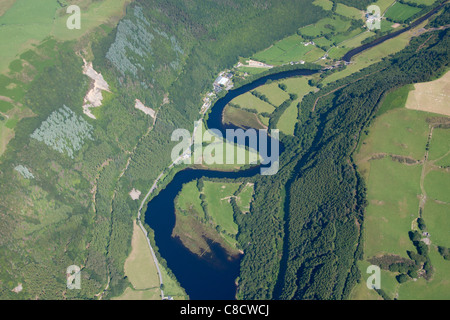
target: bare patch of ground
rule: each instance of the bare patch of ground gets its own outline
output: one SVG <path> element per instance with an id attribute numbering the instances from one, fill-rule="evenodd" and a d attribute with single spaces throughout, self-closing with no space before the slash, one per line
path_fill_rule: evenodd
<path id="1" fill-rule="evenodd" d="M 135 99 L 135 108 L 143 112 L 148 115 L 149 115 L 153 118 L 155 118 L 156 114 L 156 112 L 151 108 L 145 106 L 139 99 Z"/>
<path id="2" fill-rule="evenodd" d="M 23 289 L 22 283 L 19 283 L 18 286 L 15 287 L 12 291 L 16 293 L 18 293 L 22 291 Z"/>
<path id="3" fill-rule="evenodd" d="M 84 62 L 83 73 L 93 80 L 91 87 L 84 99 L 83 109 L 83 113 L 93 119 L 97 119 L 91 112 L 90 108 L 97 107 L 101 106 L 103 98 L 102 91 L 110 92 L 109 87 L 107 83 L 104 79 L 101 73 L 96 72 L 93 68 L 92 62 L 87 62 L 84 58 L 83 60 Z"/>
<path id="4" fill-rule="evenodd" d="M 415 110 L 419 110 L 429 112 L 450 116 L 450 106 L 449 102 L 450 98 L 450 72 L 447 72 L 444 76 L 437 80 L 424 83 L 419 83 L 414 85 L 415 90 L 410 92 L 406 103 L 406 108 Z"/>
<path id="5" fill-rule="evenodd" d="M 134 200 L 138 200 L 141 194 L 142 193 L 138 190 L 134 188 L 130 191 L 130 193 L 129 194 L 132 199 Z"/>

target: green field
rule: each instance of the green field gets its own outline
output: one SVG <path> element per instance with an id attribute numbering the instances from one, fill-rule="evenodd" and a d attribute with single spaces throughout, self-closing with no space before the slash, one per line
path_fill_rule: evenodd
<path id="1" fill-rule="evenodd" d="M 196 135 L 197 142 L 203 139 L 202 147 L 201 158 L 201 164 L 196 164 L 197 154 L 195 147 L 192 153 L 189 164 L 203 168 L 207 168 L 217 170 L 224 170 L 231 171 L 240 169 L 242 167 L 258 160 L 258 155 L 256 151 L 250 148 L 250 150 L 236 144 L 232 144 L 225 140 L 217 137 L 205 130 L 203 121 L 201 125 L 201 130 L 197 130 Z M 236 125 L 253 127 L 253 125 L 260 126 L 256 128 L 263 128 L 263 127 L 258 120 L 257 115 L 243 110 L 227 106 L 225 109 L 224 117 L 225 121 L 229 121 L 233 120 Z M 227 151 L 230 146 L 233 150 L 234 156 L 234 162 L 227 158 Z M 238 155 L 244 157 L 245 163 L 238 162 Z"/>
<path id="2" fill-rule="evenodd" d="M 343 20 L 340 16 L 335 16 L 331 18 L 323 18 L 313 25 L 307 26 L 299 29 L 300 34 L 305 36 L 314 38 L 333 33 L 341 33 L 347 31 L 351 25 L 350 21 Z"/>
<path id="3" fill-rule="evenodd" d="M 282 65 L 293 61 L 296 62 L 302 60 L 309 62 L 315 61 L 321 56 L 323 55 L 323 51 L 315 46 L 306 46 L 301 43 L 304 42 L 308 42 L 298 35 L 297 34 L 289 36 L 278 42 L 269 48 L 254 55 L 252 59 L 273 65 Z"/>
<path id="4" fill-rule="evenodd" d="M 162 277 L 164 286 L 164 294 L 167 298 L 167 296 L 171 296 L 175 300 L 187 300 L 188 297 L 187 297 L 186 293 L 183 288 L 182 289 L 179 283 L 170 276 L 166 268 L 160 263 L 159 268 L 161 272 Z"/>
<path id="5" fill-rule="evenodd" d="M 154 300 L 161 299 L 160 290 L 160 285 L 158 273 L 149 247 L 145 235 L 137 224 L 138 223 L 134 222 L 132 244 L 132 250 L 125 263 L 124 267 L 126 276 L 127 276 L 133 288 L 129 287 L 120 297 L 116 299 L 123 300 L 133 300 L 137 299 Z"/>
<path id="6" fill-rule="evenodd" d="M 311 87 L 308 82 L 312 77 L 298 77 L 284 80 L 283 82 L 287 87 L 287 92 L 294 94 L 297 94 L 298 98 L 291 103 L 291 104 L 282 115 L 279 120 L 277 124 L 277 128 L 285 134 L 290 135 L 294 133 L 295 126 L 298 121 L 298 105 L 302 100 L 304 96 L 315 89 L 315 87 Z"/>
<path id="7" fill-rule="evenodd" d="M 256 113 L 252 113 L 238 108 L 236 108 L 229 105 L 224 108 L 223 120 L 224 124 L 233 124 L 241 128 L 246 128 L 265 129 L 264 125 L 259 119 L 258 115 Z"/>
<path id="8" fill-rule="evenodd" d="M 405 48 L 408 45 L 411 38 L 411 33 L 406 32 L 398 36 L 393 39 L 388 40 L 383 43 L 361 53 L 352 58 L 351 64 L 347 66 L 344 70 L 334 73 L 327 77 L 322 81 L 323 85 L 328 84 L 357 72 L 371 65 L 380 61 L 385 57 L 398 52 Z M 422 28 L 426 23 L 426 22 L 415 28 L 417 29 Z"/>
<path id="9" fill-rule="evenodd" d="M 382 105 L 380 107 L 377 112 L 377 116 L 378 116 L 390 110 L 398 108 L 404 108 L 406 102 L 408 97 L 409 92 L 414 89 L 414 87 L 411 83 L 411 85 L 407 85 L 400 88 L 395 89 L 387 94 L 383 101 Z"/>
<path id="10" fill-rule="evenodd" d="M 427 191 L 428 197 L 434 200 L 442 201 L 450 204 L 450 172 L 438 171 L 434 171 L 429 172 L 425 178 L 425 188 Z"/>
<path id="11" fill-rule="evenodd" d="M 255 96 L 250 92 L 244 94 L 237 97 L 231 101 L 232 104 L 237 105 L 242 108 L 255 110 L 259 113 L 266 112 L 270 113 L 274 111 L 275 107 L 272 105 L 262 100 Z M 265 94 L 264 89 L 261 87 L 255 90 L 264 94 Z M 270 101 L 276 105 L 278 105 L 274 102 Z M 272 98 L 275 98 L 273 95 Z M 276 102 L 278 99 L 275 99 Z"/>
<path id="12" fill-rule="evenodd" d="M 449 166 L 450 168 L 450 154 L 436 161 L 436 165 L 448 168 Z"/>
<path id="13" fill-rule="evenodd" d="M 391 253 L 408 259 L 407 250 L 416 252 L 407 232 L 415 229 L 417 224 L 416 219 L 420 212 L 427 226 L 431 243 L 429 256 L 435 273 L 429 281 L 421 277 L 416 281 L 410 280 L 403 284 L 399 284 L 394 277 L 397 273 L 382 271 L 382 288 L 391 298 L 408 299 L 448 299 L 449 285 L 445 280 L 450 274 L 449 262 L 444 260 L 436 251 L 436 245 L 449 246 L 450 200 L 448 193 L 450 186 L 450 173 L 446 172 L 435 165 L 434 160 L 450 152 L 446 129 L 435 129 L 429 145 L 430 156 L 425 164 L 421 162 L 406 164 L 394 160 L 388 154 L 398 154 L 423 160 L 430 130 L 427 120 L 433 114 L 417 111 L 412 113 L 404 107 L 412 86 L 408 85 L 395 90 L 388 94 L 377 114 L 377 118 L 369 129 L 368 136 L 363 139 L 355 158 L 360 172 L 366 181 L 368 206 L 366 209 L 364 225 L 364 256 L 366 260 L 360 263 L 360 269 L 365 279 L 364 273 L 370 257 Z M 364 282 L 357 286 L 352 293 L 352 299 L 380 299 L 377 294 L 367 289 Z M 422 191 L 428 196 L 420 209 Z"/>
<path id="14" fill-rule="evenodd" d="M 426 119 L 430 115 L 426 113 L 403 109 L 396 109 L 389 112 L 389 117 L 382 116 L 376 121 L 370 129 L 371 134 L 364 142 L 371 147 L 371 153 L 385 153 L 410 157 L 416 160 L 421 160 L 424 156 L 424 149 L 426 145 L 429 132 L 428 125 Z"/>
<path id="15" fill-rule="evenodd" d="M 237 197 L 236 202 L 240 210 L 244 213 L 249 213 L 250 211 L 250 207 L 252 200 L 253 202 L 254 190 L 254 184 L 250 183 L 247 183 L 240 192 Z"/>
<path id="16" fill-rule="evenodd" d="M 0 52 L 0 73 L 5 72 L 12 61 L 17 58 L 19 54 L 32 47 L 33 44 L 37 44 L 47 37 L 52 36 L 59 40 L 68 40 L 77 39 L 103 23 L 109 23 L 111 18 L 116 17 L 116 19 L 124 13 L 124 5 L 131 0 L 107 1 L 105 0 L 101 1 L 83 0 L 77 2 L 81 9 L 81 29 L 67 29 L 66 24 L 67 20 L 70 15 L 66 13 L 66 9 L 61 7 L 56 0 L 16 0 L 14 4 L 0 17 Z"/>
<path id="17" fill-rule="evenodd" d="M 416 281 L 409 281 L 399 286 L 398 294 L 398 298 L 402 300 L 446 300 L 450 299 L 450 293 L 448 280 L 450 276 L 450 262 L 443 259 L 437 251 L 431 250 L 429 256 L 434 270 L 433 279 L 430 281 L 425 280 L 424 278 L 420 278 Z"/>
<path id="18" fill-rule="evenodd" d="M 388 9 L 385 15 L 385 17 L 393 21 L 398 22 L 403 22 L 412 16 L 420 11 L 421 11 L 421 9 L 397 2 L 394 5 Z"/>
<path id="19" fill-rule="evenodd" d="M 290 94 L 294 94 L 298 97 L 293 100 L 288 108 L 281 115 L 276 125 L 277 129 L 281 130 L 285 135 L 293 135 L 295 126 L 298 121 L 298 105 L 302 100 L 305 95 L 313 91 L 316 87 L 312 87 L 307 83 L 312 77 L 295 77 L 274 82 L 261 86 L 254 90 L 267 97 L 270 104 L 256 97 L 249 92 L 242 95 L 232 100 L 233 106 L 227 106 L 224 113 L 224 118 L 227 123 L 233 123 L 236 125 L 257 128 L 261 128 L 261 123 L 268 127 L 270 118 L 261 115 L 265 113 L 272 114 L 275 109 L 272 105 L 280 105 L 284 102 L 290 99 Z M 251 113 L 244 110 L 235 108 L 251 109 L 256 110 L 258 114 Z M 286 85 L 286 90 L 281 90 L 280 85 Z"/>
<path id="20" fill-rule="evenodd" d="M 255 90 L 267 96 L 267 97 L 272 105 L 278 106 L 282 104 L 285 100 L 289 99 L 289 94 L 278 87 L 279 83 L 285 83 L 285 81 L 280 81 L 282 82 L 275 82 L 259 87 Z M 273 112 L 274 109 L 270 110 L 272 111 L 267 110 L 266 112 Z M 263 112 L 265 111 L 259 110 L 257 111 L 259 112 Z"/>
<path id="21" fill-rule="evenodd" d="M 329 11 L 331 10 L 333 6 L 333 2 L 329 0 L 314 0 L 313 3 L 314 5 L 322 7 L 325 10 Z"/>
<path id="22" fill-rule="evenodd" d="M 420 193 L 419 184 L 422 166 L 409 166 L 393 161 L 389 158 L 371 161 L 370 166 L 370 174 L 367 183 L 368 192 L 367 197 L 369 204 L 366 211 L 365 228 L 365 244 L 366 248 L 365 253 L 366 257 L 371 257 L 383 252 L 396 254 L 407 258 L 406 251 L 414 249 L 408 237 L 408 231 L 411 230 L 411 223 L 417 215 L 419 202 L 417 197 Z"/>
<path id="23" fill-rule="evenodd" d="M 427 229 L 431 236 L 430 237 L 432 243 L 446 247 L 450 247 L 450 237 L 449 233 L 450 229 L 450 203 L 445 204 L 441 202 L 437 202 L 432 200 L 426 201 L 423 217 L 426 222 Z"/>
<path id="24" fill-rule="evenodd" d="M 395 0 L 378 0 L 373 4 L 380 7 L 381 14 L 383 14 L 391 5 L 395 3 Z"/>
<path id="25" fill-rule="evenodd" d="M 424 5 L 429 6 L 435 3 L 437 1 L 435 0 L 407 0 L 406 2 L 419 5 Z"/>
<path id="26" fill-rule="evenodd" d="M 177 212 L 186 215 L 190 215 L 195 216 L 199 218 L 205 218 L 205 216 L 201 205 L 200 194 L 195 180 L 184 185 L 180 193 L 179 194 L 175 203 Z"/>
<path id="27" fill-rule="evenodd" d="M 250 209 L 250 204 L 253 199 L 253 184 L 245 184 L 242 188 L 240 183 L 228 183 L 222 182 L 204 181 L 200 192 L 197 180 L 184 185 L 175 202 L 177 217 L 177 225 L 180 218 L 180 223 L 189 223 L 189 219 L 193 218 L 203 224 L 203 228 L 209 228 L 210 236 L 214 232 L 216 236 L 219 235 L 231 248 L 236 248 L 236 236 L 238 232 L 238 227 L 234 219 L 234 211 L 230 202 L 233 197 L 236 201 L 236 203 L 243 213 L 247 213 Z M 243 189 L 236 196 L 236 193 L 240 187 Z M 185 218 L 178 216 L 182 214 Z M 196 229 L 200 230 L 198 225 Z M 191 240 L 197 238 L 194 236 Z"/>
<path id="28" fill-rule="evenodd" d="M 370 31 L 361 31 L 360 29 L 356 29 L 356 36 L 354 36 L 340 43 L 340 46 L 345 46 L 345 48 L 354 48 L 360 46 L 364 40 L 374 35 L 374 33 Z"/>
<path id="29" fill-rule="evenodd" d="M 334 42 L 325 38 L 326 37 L 321 37 L 314 40 L 315 44 L 319 46 L 320 47 L 324 47 L 328 49 L 329 47 L 333 46 Z"/>
<path id="30" fill-rule="evenodd" d="M 429 147 L 429 155 L 428 155 L 430 160 L 438 160 L 443 157 L 447 155 L 450 149 L 450 130 L 448 129 L 437 128 L 433 130 L 432 142 Z"/>
<path id="31" fill-rule="evenodd" d="M 356 8 L 347 6 L 341 3 L 338 3 L 336 9 L 336 13 L 349 18 L 357 20 L 359 19 L 363 19 L 364 16 L 363 11 Z"/>
<path id="32" fill-rule="evenodd" d="M 230 199 L 241 185 L 238 183 L 224 183 L 205 181 L 203 192 L 207 198 L 205 200 L 208 207 L 208 213 L 214 224 L 220 226 L 227 234 L 236 235 L 238 231 L 238 227 L 234 220 L 233 214 L 233 210 L 230 203 Z"/>

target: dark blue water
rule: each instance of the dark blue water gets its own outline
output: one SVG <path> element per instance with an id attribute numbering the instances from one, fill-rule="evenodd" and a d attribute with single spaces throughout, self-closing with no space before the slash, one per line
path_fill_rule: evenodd
<path id="1" fill-rule="evenodd" d="M 342 59 L 347 62 L 349 62 L 353 56 L 382 43 L 399 35 L 417 26 L 436 13 L 444 6 L 446 2 L 444 2 L 423 16 L 411 23 L 405 28 L 388 34 L 377 39 L 369 43 L 363 45 L 347 52 Z"/>
<path id="2" fill-rule="evenodd" d="M 232 172 L 187 169 L 177 173 L 167 187 L 149 202 L 145 216 L 145 221 L 155 232 L 155 241 L 161 255 L 167 262 L 168 267 L 172 270 L 176 277 L 191 299 L 205 299 L 224 300 L 235 299 L 236 289 L 235 280 L 239 275 L 240 257 L 229 257 L 224 249 L 216 243 L 210 244 L 212 255 L 200 258 L 186 249 L 178 239 L 172 237 L 172 232 L 175 225 L 175 213 L 174 200 L 184 184 L 202 177 L 211 178 L 228 178 L 233 179 L 245 177 L 250 177 L 260 174 L 260 167 L 256 166 L 247 170 Z M 225 129 L 236 128 L 229 125 L 225 126 L 222 122 L 222 115 L 224 107 L 234 98 L 265 84 L 267 80 L 276 80 L 298 76 L 310 75 L 318 71 L 302 69 L 300 70 L 288 71 L 266 76 L 234 90 L 230 90 L 225 97 L 218 100 L 211 109 L 207 123 L 208 129 L 219 129 L 225 137 Z M 273 140 L 269 139 L 269 151 Z M 280 153 L 284 148 L 280 142 Z"/>
<path id="3" fill-rule="evenodd" d="M 235 299 L 236 290 L 235 281 L 239 274 L 240 257 L 230 258 L 224 249 L 217 244 L 210 243 L 212 253 L 209 257 L 199 258 L 184 247 L 179 240 L 171 236 L 175 223 L 175 215 L 174 200 L 184 184 L 202 177 L 211 178 L 229 178 L 234 179 L 244 177 L 251 177 L 260 173 L 260 167 L 255 167 L 244 171 L 228 172 L 187 169 L 176 174 L 172 181 L 155 197 L 149 202 L 145 216 L 145 221 L 154 231 L 156 244 L 162 257 L 167 261 L 168 266 L 173 272 L 181 285 L 192 299 L 212 299 L 216 300 Z M 230 91 L 222 98 L 217 101 L 210 111 L 207 123 L 208 129 L 218 129 L 225 136 L 225 129 L 237 129 L 231 125 L 223 125 L 222 117 L 225 106 L 232 100 L 238 96 L 265 84 L 269 80 L 275 81 L 286 78 L 310 75 L 319 71 L 303 69 L 287 71 L 265 76 L 241 87 Z M 414 22 L 406 28 L 377 39 L 370 43 L 361 46 L 350 51 L 343 57 L 343 61 L 350 61 L 353 56 L 411 29 L 430 17 L 442 8 L 442 4 Z M 280 154 L 283 150 L 282 143 L 280 145 Z"/>

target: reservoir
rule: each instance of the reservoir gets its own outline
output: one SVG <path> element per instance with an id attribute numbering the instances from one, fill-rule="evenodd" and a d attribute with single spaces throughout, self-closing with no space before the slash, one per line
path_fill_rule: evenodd
<path id="1" fill-rule="evenodd" d="M 260 167 L 257 166 L 246 170 L 233 172 L 188 169 L 178 172 L 167 186 L 148 203 L 147 210 L 145 214 L 145 221 L 154 231 L 156 244 L 162 257 L 166 260 L 167 264 L 191 299 L 198 300 L 230 300 L 235 299 L 236 289 L 235 280 L 239 276 L 240 258 L 230 259 L 224 249 L 218 244 L 211 244 L 212 257 L 201 258 L 187 250 L 178 239 L 172 237 L 172 232 L 175 225 L 175 212 L 174 201 L 184 184 L 203 177 L 208 178 L 228 178 L 233 179 L 251 177 L 260 174 Z M 222 122 L 222 114 L 226 105 L 236 97 L 263 85 L 269 80 L 277 80 L 287 78 L 314 74 L 319 71 L 304 69 L 295 70 L 282 72 L 262 77 L 246 85 L 230 91 L 213 105 L 207 121 L 208 129 L 219 129 L 225 137 L 225 130 L 234 127 L 229 125 L 225 126 Z M 283 149 L 280 142 L 280 153 Z"/>
<path id="2" fill-rule="evenodd" d="M 223 248 L 216 244 L 211 244 L 212 256 L 203 259 L 187 250 L 178 239 L 172 237 L 172 232 L 175 225 L 175 212 L 174 201 L 184 184 L 203 177 L 208 178 L 226 178 L 235 179 L 255 176 L 260 173 L 260 167 L 254 167 L 247 170 L 232 172 L 187 169 L 177 173 L 169 184 L 156 196 L 149 202 L 145 216 L 145 221 L 154 231 L 156 244 L 162 257 L 167 261 L 167 265 L 172 271 L 191 299 L 214 300 L 228 300 L 235 299 L 236 289 L 235 280 L 239 276 L 240 258 L 230 259 Z M 224 137 L 226 135 L 224 130 L 235 127 L 229 125 L 225 126 L 222 122 L 222 116 L 224 108 L 231 100 L 264 84 L 269 80 L 273 81 L 293 77 L 311 75 L 319 70 L 297 69 L 264 76 L 252 82 L 230 91 L 222 98 L 216 102 L 210 111 L 207 123 L 208 129 L 219 129 Z M 350 51 L 342 59 L 349 62 L 354 55 L 375 46 L 404 32 L 419 24 L 437 12 L 443 6 L 441 5 L 417 20 L 406 28 L 377 39 L 370 43 L 361 46 Z M 280 142 L 280 153 L 284 150 Z"/>

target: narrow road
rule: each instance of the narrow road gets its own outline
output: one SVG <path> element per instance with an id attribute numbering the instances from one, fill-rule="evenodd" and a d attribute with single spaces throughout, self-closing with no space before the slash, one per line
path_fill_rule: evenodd
<path id="1" fill-rule="evenodd" d="M 165 298 L 163 288 L 162 290 L 163 281 L 157 258 L 151 245 L 150 241 L 148 237 L 148 233 L 144 227 L 141 221 L 141 213 L 142 209 L 147 201 L 148 197 L 157 189 L 158 183 L 164 175 L 167 170 L 169 170 L 184 157 L 185 153 L 176 159 L 164 170 L 160 174 L 156 179 L 148 192 L 142 201 L 140 206 L 138 210 L 138 214 L 137 221 L 147 240 L 147 242 L 151 252 L 153 260 L 157 269 L 160 285 L 161 297 L 164 301 Z M 194 138 L 198 127 L 203 119 L 204 113 L 198 121 L 198 125 L 195 125 L 192 138 L 191 143 L 188 149 L 190 149 L 194 142 Z"/>

